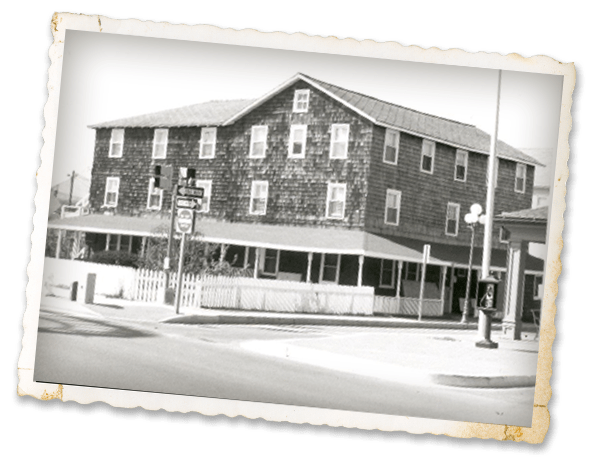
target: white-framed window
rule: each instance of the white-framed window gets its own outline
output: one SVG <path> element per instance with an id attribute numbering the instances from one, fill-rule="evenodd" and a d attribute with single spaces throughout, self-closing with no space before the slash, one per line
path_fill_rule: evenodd
<path id="1" fill-rule="evenodd" d="M 330 219 L 343 219 L 345 211 L 346 188 L 346 184 L 338 183 L 329 183 L 328 186 L 326 210 L 326 217 Z"/>
<path id="2" fill-rule="evenodd" d="M 320 282 L 339 283 L 339 276 L 341 260 L 341 255 L 337 254 L 322 254 L 321 261 L 321 275 Z"/>
<path id="3" fill-rule="evenodd" d="M 215 157 L 215 153 L 217 132 L 217 128 L 202 128 L 201 131 L 200 146 L 199 155 L 199 159 L 211 159 Z"/>
<path id="4" fill-rule="evenodd" d="M 255 215 L 266 215 L 266 210 L 268 194 L 268 181 L 253 181 L 251 191 L 250 204 L 249 213 Z"/>
<path id="5" fill-rule="evenodd" d="M 306 89 L 301 89 L 299 90 L 295 90 L 293 106 L 293 112 L 303 113 L 308 112 L 310 92 L 310 90 Z"/>
<path id="6" fill-rule="evenodd" d="M 147 203 L 147 209 L 152 210 L 161 210 L 162 206 L 163 194 L 163 190 L 160 188 L 155 188 L 154 185 L 155 179 L 151 178 L 149 182 L 148 196 Z"/>
<path id="7" fill-rule="evenodd" d="M 395 260 L 381 259 L 380 278 L 379 283 L 379 287 L 384 288 L 393 289 L 395 285 Z"/>
<path id="8" fill-rule="evenodd" d="M 400 133 L 397 131 L 389 129 L 386 129 L 384 150 L 383 157 L 383 161 L 386 163 L 396 165 L 398 161 L 398 157 L 400 137 Z"/>
<path id="9" fill-rule="evenodd" d="M 104 201 L 104 207 L 116 207 L 118 203 L 118 194 L 120 182 L 120 177 L 107 177 L 106 182 L 105 194 Z"/>
<path id="10" fill-rule="evenodd" d="M 331 159 L 347 159 L 348 148 L 349 134 L 349 124 L 332 124 L 331 129 L 330 158 Z"/>
<path id="11" fill-rule="evenodd" d="M 422 150 L 421 163 L 420 168 L 421 172 L 432 174 L 434 169 L 435 151 L 436 146 L 434 141 L 428 140 L 423 140 L 422 145 Z"/>
<path id="12" fill-rule="evenodd" d="M 468 162 L 468 152 L 463 150 L 457 149 L 456 153 L 455 170 L 455 180 L 465 182 L 467 178 Z"/>
<path id="13" fill-rule="evenodd" d="M 500 238 L 499 236 L 500 243 L 508 243 L 509 241 L 510 234 L 508 230 L 503 227 L 500 227 Z"/>
<path id="14" fill-rule="evenodd" d="M 153 146 L 152 159 L 166 159 L 168 140 L 168 129 L 154 129 Z"/>
<path id="15" fill-rule="evenodd" d="M 515 184 L 514 191 L 520 193 L 524 193 L 526 186 L 526 164 L 517 163 L 516 166 Z"/>
<path id="16" fill-rule="evenodd" d="M 446 219 L 446 224 L 445 231 L 446 235 L 453 236 L 457 236 L 458 232 L 460 211 L 460 205 L 456 203 L 449 202 L 447 206 Z"/>
<path id="17" fill-rule="evenodd" d="M 262 272 L 267 275 L 273 276 L 277 276 L 279 269 L 280 251 L 275 249 L 269 249 L 265 248 L 263 258 Z"/>
<path id="18" fill-rule="evenodd" d="M 203 213 L 208 213 L 210 209 L 210 205 L 212 186 L 212 180 L 198 180 L 194 183 L 196 187 L 202 187 L 204 190 L 204 194 L 202 200 L 201 207 L 196 211 Z"/>
<path id="19" fill-rule="evenodd" d="M 120 158 L 122 157 L 124 141 L 124 129 L 112 129 L 111 134 L 109 150 L 109 158 Z"/>
<path id="20" fill-rule="evenodd" d="M 402 275 L 402 279 L 410 281 L 419 281 L 421 272 L 421 265 L 417 263 L 409 262 L 404 262 L 403 267 Z M 455 270 L 458 271 L 460 270 Z"/>
<path id="21" fill-rule="evenodd" d="M 289 149 L 288 156 L 290 158 L 304 158 L 305 156 L 306 145 L 307 129 L 307 125 L 292 125 L 290 129 Z"/>
<path id="22" fill-rule="evenodd" d="M 264 158 L 266 153 L 268 126 L 253 126 L 251 129 L 251 133 L 250 148 L 249 157 L 254 158 Z"/>
<path id="23" fill-rule="evenodd" d="M 401 192 L 396 190 L 391 189 L 387 189 L 386 195 L 385 208 L 385 216 L 384 220 L 385 224 L 393 225 L 397 226 L 399 223 L 400 212 L 401 196 Z"/>

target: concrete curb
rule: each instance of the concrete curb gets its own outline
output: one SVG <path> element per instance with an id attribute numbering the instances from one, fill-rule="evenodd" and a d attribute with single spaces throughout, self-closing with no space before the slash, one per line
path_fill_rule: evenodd
<path id="1" fill-rule="evenodd" d="M 240 346 L 248 351 L 273 357 L 288 359 L 314 366 L 393 382 L 409 384 L 417 386 L 429 386 L 434 384 L 447 386 L 471 388 L 506 388 L 531 387 L 535 385 L 536 376 L 520 376 L 516 375 L 500 376 L 485 376 L 446 374 L 432 372 L 405 367 L 394 364 L 354 357 L 311 348 L 296 346 L 283 342 L 254 340 L 242 342 Z"/>
<path id="2" fill-rule="evenodd" d="M 340 316 L 321 315 L 252 313 L 204 313 L 172 317 L 161 321 L 163 323 L 192 325 L 205 324 L 235 324 L 292 325 L 349 326 L 381 328 L 459 329 L 464 330 L 477 329 L 477 323 L 463 324 L 456 322 L 426 320 L 422 321 L 392 318 Z M 493 324 L 492 329 L 501 330 L 501 324 Z"/>

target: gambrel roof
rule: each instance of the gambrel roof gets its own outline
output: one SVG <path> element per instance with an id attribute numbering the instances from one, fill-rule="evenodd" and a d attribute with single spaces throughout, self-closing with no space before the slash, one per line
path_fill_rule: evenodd
<path id="1" fill-rule="evenodd" d="M 295 83 L 301 80 L 344 105 L 364 118 L 379 126 L 401 131 L 458 148 L 487 155 L 490 150 L 490 135 L 475 126 L 417 111 L 343 88 L 299 73 L 257 100 L 213 101 L 180 108 L 92 125 L 91 128 L 140 127 L 154 127 L 223 126 L 230 125 Z M 497 147 L 497 155 L 501 158 L 532 165 L 543 166 L 538 160 L 499 140 Z"/>

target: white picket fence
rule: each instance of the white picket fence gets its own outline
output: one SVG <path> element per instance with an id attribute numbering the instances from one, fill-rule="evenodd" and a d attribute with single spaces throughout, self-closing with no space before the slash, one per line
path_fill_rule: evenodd
<path id="1" fill-rule="evenodd" d="M 199 277 L 191 274 L 183 275 L 182 297 L 180 303 L 182 307 L 268 311 L 283 312 L 297 312 L 371 315 L 374 297 L 373 288 L 295 282 L 238 277 L 210 276 Z M 138 270 L 136 274 L 134 301 L 155 302 L 162 299 L 164 292 L 164 274 L 158 271 Z M 177 289 L 177 274 L 171 274 L 171 287 Z"/>
<path id="2" fill-rule="evenodd" d="M 383 315 L 405 315 L 418 316 L 420 304 L 419 298 L 405 297 L 399 297 L 375 296 L 373 309 L 375 313 Z M 423 302 L 422 316 L 443 316 L 442 303 L 440 299 L 424 299 Z"/>

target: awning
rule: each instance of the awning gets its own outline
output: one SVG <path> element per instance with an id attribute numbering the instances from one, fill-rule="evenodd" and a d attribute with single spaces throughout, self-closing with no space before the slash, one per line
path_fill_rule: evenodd
<path id="1" fill-rule="evenodd" d="M 199 238 L 204 241 L 215 243 L 305 252 L 324 253 L 335 253 L 349 255 L 361 255 L 372 257 L 421 263 L 423 256 L 423 243 L 417 247 L 408 246 L 367 232 L 334 228 L 271 225 L 256 223 L 234 223 L 199 219 L 196 223 L 196 230 L 200 233 Z M 167 234 L 170 222 L 169 218 L 158 218 L 118 216 L 92 214 L 85 216 L 50 221 L 49 228 L 86 232 L 141 236 L 155 236 Z M 428 263 L 438 265 L 449 265 L 450 262 L 440 259 L 432 248 L 432 255 Z"/>

